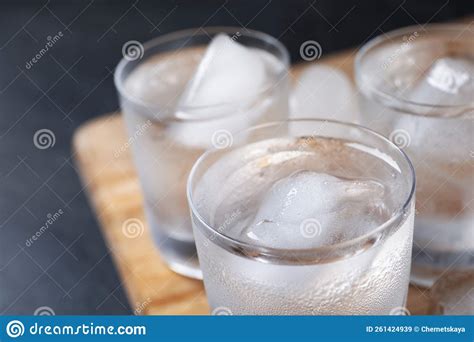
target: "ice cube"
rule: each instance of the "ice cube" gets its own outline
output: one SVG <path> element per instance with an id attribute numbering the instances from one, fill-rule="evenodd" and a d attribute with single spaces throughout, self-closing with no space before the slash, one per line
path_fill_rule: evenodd
<path id="1" fill-rule="evenodd" d="M 309 171 L 298 171 L 276 182 L 264 196 L 253 222 L 244 229 L 241 234 L 242 239 L 269 247 L 280 248 L 308 248 L 332 244 L 355 237 L 377 226 L 387 219 L 384 204 L 384 186 L 376 181 L 368 180 L 347 180 L 326 174 Z"/>
<path id="2" fill-rule="evenodd" d="M 290 101 L 291 116 L 303 118 L 323 118 L 349 122 L 357 122 L 358 118 L 358 109 L 356 101 L 354 88 L 351 82 L 343 72 L 335 68 L 323 65 L 315 65 L 305 69 L 297 80 L 291 94 Z"/>
<path id="3" fill-rule="evenodd" d="M 266 80 L 265 66 L 263 61 L 256 51 L 250 49 L 243 46 L 224 34 L 219 34 L 210 43 L 193 77 L 188 84 L 181 98 L 180 107 L 193 106 L 209 106 L 213 104 L 228 103 L 235 103 L 242 100 L 247 101 L 258 94 Z M 201 114 L 205 116 L 209 116 L 209 111 L 203 111 Z"/>
<path id="4" fill-rule="evenodd" d="M 169 126 L 168 133 L 178 141 L 186 145 L 201 148 L 207 148 L 216 145 L 215 135 L 222 131 L 229 136 L 231 132 L 240 131 L 254 124 L 269 105 L 268 100 L 257 98 L 268 79 L 266 67 L 262 52 L 243 46 L 224 34 L 219 34 L 210 43 L 201 61 L 178 102 L 176 117 L 182 121 Z"/>
<path id="5" fill-rule="evenodd" d="M 449 116 L 459 114 L 460 109 L 436 108 L 435 105 L 447 106 L 470 103 L 474 92 L 474 63 L 460 58 L 442 58 L 437 60 L 414 86 L 405 90 L 402 96 L 415 103 L 430 104 L 425 106 L 417 106 L 413 109 L 423 115 L 403 115 L 393 123 L 392 137 L 398 137 L 402 144 L 401 147 L 410 149 L 424 160 L 430 159 L 457 164 L 465 162 L 469 157 L 469 152 L 472 147 L 472 139 L 473 125 L 472 118 L 468 117 L 468 112 L 462 112 L 466 115 L 465 119 L 458 120 Z M 434 119 L 430 115 L 438 116 Z M 471 116 L 474 114 L 471 109 Z"/>
<path id="6" fill-rule="evenodd" d="M 410 88 L 405 91 L 405 97 L 411 101 L 418 103 L 434 105 L 454 105 L 465 104 L 472 101 L 474 90 L 474 63 L 470 61 L 460 58 L 445 57 L 436 60 L 426 73 L 417 82 L 415 86 Z"/>

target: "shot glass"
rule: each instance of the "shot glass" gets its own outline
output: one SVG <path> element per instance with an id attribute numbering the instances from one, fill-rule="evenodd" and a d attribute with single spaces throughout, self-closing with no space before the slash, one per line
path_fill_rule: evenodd
<path id="1" fill-rule="evenodd" d="M 474 269 L 474 208 L 472 204 L 474 189 L 473 177 L 474 173 L 474 129 L 473 125 L 474 103 L 474 32 L 465 25 L 437 25 L 410 27 L 397 30 L 374 39 L 366 44 L 356 56 L 355 69 L 361 112 L 361 123 L 388 137 L 408 154 L 414 164 L 418 181 L 413 253 L 412 281 L 419 285 L 429 287 L 445 271 L 468 271 Z"/>
<path id="2" fill-rule="evenodd" d="M 226 27 L 213 27 L 187 30 L 164 35 L 143 45 L 136 42 L 124 45 L 124 57 L 119 63 L 115 73 L 115 84 L 119 94 L 122 112 L 129 135 L 129 140 L 144 196 L 145 215 L 153 237 L 162 258 L 174 272 L 194 278 L 201 278 L 186 198 L 186 180 L 192 165 L 204 150 L 213 146 L 224 147 L 233 143 L 231 139 L 234 131 L 265 121 L 286 118 L 288 110 L 288 89 L 287 71 L 289 63 L 289 53 L 278 40 L 264 33 L 240 28 Z M 187 89 L 188 82 L 192 79 L 210 41 L 220 33 L 226 34 L 234 41 L 263 55 L 266 79 L 262 87 L 240 97 L 239 101 L 230 100 L 213 102 L 211 94 L 205 94 L 207 98 L 195 105 L 181 102 L 180 98 Z M 211 76 L 216 92 L 220 91 L 219 82 L 235 82 L 238 77 L 248 77 L 248 75 L 224 78 L 222 72 Z M 228 69 L 224 64 L 226 75 L 231 75 L 237 55 L 229 62 Z"/>
<path id="3" fill-rule="evenodd" d="M 195 238 L 206 291 L 213 314 L 332 315 L 361 314 L 376 315 L 406 312 L 405 304 L 409 281 L 413 227 L 415 175 L 409 159 L 397 146 L 379 134 L 360 126 L 335 121 L 306 119 L 296 119 L 260 125 L 238 134 L 244 136 L 230 148 L 209 150 L 196 162 L 189 177 L 187 188 Z"/>

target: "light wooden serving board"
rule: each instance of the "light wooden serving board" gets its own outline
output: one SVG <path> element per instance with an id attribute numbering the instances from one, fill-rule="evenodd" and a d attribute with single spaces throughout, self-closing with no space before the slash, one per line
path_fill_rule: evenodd
<path id="1" fill-rule="evenodd" d="M 123 122 L 119 112 L 97 118 L 85 124 L 76 131 L 73 143 L 76 160 L 82 180 L 100 224 L 103 234 L 126 290 L 130 304 L 136 314 L 174 314 L 178 315 L 199 314 L 210 314 L 202 282 L 183 277 L 170 271 L 162 261 L 154 246 L 146 224 L 143 233 L 134 238 L 128 237 L 122 232 L 122 225 L 127 219 L 138 218 L 141 222 L 145 222 L 143 214 L 143 199 L 128 147 L 124 152 L 117 155 L 117 151 L 126 144 L 127 139 Z M 412 314 L 427 314 L 429 305 L 427 290 L 410 286 L 407 307 Z M 352 78 L 353 71 L 354 51 L 349 51 L 321 59 L 318 63 L 323 63 L 341 69 Z M 293 68 L 292 72 L 294 77 L 311 63 L 306 63 Z"/>

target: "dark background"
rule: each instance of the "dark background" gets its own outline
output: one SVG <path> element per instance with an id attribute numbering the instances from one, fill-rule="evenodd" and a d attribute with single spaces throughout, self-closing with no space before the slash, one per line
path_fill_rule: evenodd
<path id="1" fill-rule="evenodd" d="M 130 314 L 131 310 L 77 175 L 71 150 L 71 138 L 75 129 L 88 119 L 119 108 L 111 74 L 120 58 L 123 44 L 130 40 L 146 41 L 154 37 L 177 29 L 221 25 L 243 26 L 267 32 L 279 38 L 289 49 L 294 63 L 298 58 L 299 47 L 305 40 L 317 40 L 322 47 L 323 55 L 342 49 L 359 46 L 370 38 L 398 27 L 450 20 L 474 13 L 474 1 L 425 0 L 417 1 L 386 0 L 360 1 L 279 1 L 275 0 L 227 1 L 114 1 L 87 0 L 83 1 L 1 1 L 0 6 L 0 271 L 0 310 L 2 314 L 32 314 L 38 307 L 48 306 L 58 314 Z M 33 143 L 34 132 L 44 128 L 54 131 L 56 143 L 50 149 L 40 150 Z M 39 230 L 47 217 L 61 209 L 64 213 L 30 248 L 25 245 L 26 240 Z M 25 64 L 43 48 L 49 36 L 57 35 L 60 30 L 64 35 L 38 62 L 28 69 Z"/>

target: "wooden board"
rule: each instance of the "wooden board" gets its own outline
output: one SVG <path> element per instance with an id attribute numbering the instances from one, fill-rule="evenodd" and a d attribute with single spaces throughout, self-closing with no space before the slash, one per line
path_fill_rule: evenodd
<path id="1" fill-rule="evenodd" d="M 162 261 L 154 246 L 147 228 L 135 237 L 128 237 L 123 233 L 122 226 L 127 219 L 138 218 L 141 222 L 145 222 L 143 214 L 143 200 L 139 185 L 128 148 L 125 148 L 127 139 L 121 116 L 117 113 L 97 118 L 85 124 L 76 131 L 73 142 L 76 160 L 79 167 L 81 177 L 101 226 L 102 231 L 127 293 L 130 303 L 136 314 L 208 314 L 209 310 L 202 282 L 182 277 L 170 271 Z M 413 314 L 427 314 L 428 306 L 428 290 L 410 286 L 407 309 Z M 318 63 L 324 63 L 340 69 L 352 77 L 354 52 L 349 51 L 323 59 Z M 292 69 L 294 76 L 310 64 L 304 64 Z M 117 154 L 118 150 L 123 148 L 125 152 Z"/>

